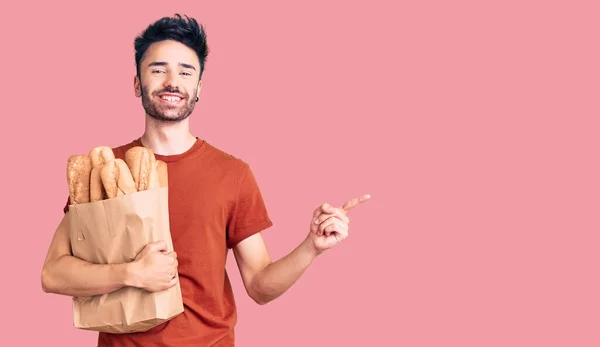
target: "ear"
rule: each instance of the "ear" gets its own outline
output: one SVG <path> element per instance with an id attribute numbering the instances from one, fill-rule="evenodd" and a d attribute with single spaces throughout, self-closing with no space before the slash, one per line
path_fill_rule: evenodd
<path id="1" fill-rule="evenodd" d="M 138 98 L 142 96 L 141 87 L 141 83 L 139 78 L 136 74 L 134 77 L 134 88 L 135 96 L 138 97 Z"/>
<path id="2" fill-rule="evenodd" d="M 202 87 L 202 80 L 200 80 L 198 84 L 198 86 L 196 96 L 199 98 Z"/>

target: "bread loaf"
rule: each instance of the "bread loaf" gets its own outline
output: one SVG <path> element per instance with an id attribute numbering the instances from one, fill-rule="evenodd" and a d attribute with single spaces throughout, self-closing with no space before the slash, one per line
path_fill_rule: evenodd
<path id="1" fill-rule="evenodd" d="M 149 177 L 149 182 L 148 189 L 160 188 L 160 182 L 158 170 L 158 161 L 153 161 L 151 171 Z"/>
<path id="2" fill-rule="evenodd" d="M 93 168 L 91 172 L 90 183 L 90 202 L 99 201 L 108 198 L 101 178 L 101 171 L 104 165 L 104 163 Z"/>
<path id="3" fill-rule="evenodd" d="M 131 172 L 124 160 L 120 159 L 115 159 L 115 163 L 119 169 L 119 174 L 117 184 L 120 190 L 125 194 L 129 194 L 133 193 L 137 191 L 133 177 Z"/>
<path id="4" fill-rule="evenodd" d="M 119 172 L 119 167 L 114 160 L 110 160 L 104 164 L 101 170 L 101 179 L 108 198 L 114 198 L 125 194 L 120 190 L 118 186 Z"/>
<path id="5" fill-rule="evenodd" d="M 167 187 L 168 185 L 168 170 L 166 162 L 160 160 L 156 160 L 157 164 L 157 168 L 159 180 L 159 186 L 162 187 Z"/>
<path id="6" fill-rule="evenodd" d="M 67 173 L 67 178 L 69 189 L 69 198 L 71 204 L 78 204 L 90 202 L 90 180 L 92 165 L 90 157 L 86 155 L 73 155 L 68 158 Z"/>
<path id="7" fill-rule="evenodd" d="M 88 156 L 91 158 L 92 164 L 92 168 L 102 165 L 111 160 L 114 160 L 115 158 L 114 154 L 111 148 L 107 146 L 97 146 L 91 150 Z"/>
<path id="8" fill-rule="evenodd" d="M 164 161 L 156 160 L 154 153 L 151 149 L 140 146 L 130 148 L 125 154 L 124 159 L 116 158 L 111 148 L 107 146 L 97 146 L 90 151 L 88 155 L 74 155 L 68 158 L 67 177 L 69 185 L 69 196 L 71 204 L 76 204 L 99 201 L 145 190 L 168 186 L 168 178 L 167 165 Z"/>
<path id="9" fill-rule="evenodd" d="M 151 172 L 155 161 L 154 153 L 149 149 L 139 146 L 135 146 L 126 151 L 125 156 L 125 161 L 131 172 L 135 183 L 135 187 L 137 191 L 140 191 L 149 189 Z"/>

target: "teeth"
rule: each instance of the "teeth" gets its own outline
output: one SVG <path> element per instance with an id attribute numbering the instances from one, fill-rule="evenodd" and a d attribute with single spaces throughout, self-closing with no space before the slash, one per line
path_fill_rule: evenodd
<path id="1" fill-rule="evenodd" d="M 161 96 L 162 99 L 169 101 L 177 101 L 181 100 L 181 98 L 176 96 Z"/>

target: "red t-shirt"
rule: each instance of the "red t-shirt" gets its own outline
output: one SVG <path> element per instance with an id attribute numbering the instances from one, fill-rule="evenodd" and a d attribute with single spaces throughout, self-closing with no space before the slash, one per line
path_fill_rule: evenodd
<path id="1" fill-rule="evenodd" d="M 167 163 L 168 169 L 170 227 L 174 249 L 178 255 L 178 270 L 184 306 L 184 312 L 171 320 L 145 332 L 126 334 L 99 333 L 98 343 L 99 347 L 152 346 L 214 346 L 225 347 L 234 346 L 234 328 L 237 319 L 236 308 L 231 285 L 225 267 L 228 250 L 242 240 L 271 226 L 271 222 L 257 183 L 247 163 L 218 149 L 201 139 L 197 139 L 194 145 L 182 154 L 167 156 L 155 154 L 156 158 Z M 133 146 L 142 146 L 139 138 L 127 144 L 113 149 L 116 158 L 124 158 L 124 152 Z M 68 202 L 64 211 L 68 211 Z"/>

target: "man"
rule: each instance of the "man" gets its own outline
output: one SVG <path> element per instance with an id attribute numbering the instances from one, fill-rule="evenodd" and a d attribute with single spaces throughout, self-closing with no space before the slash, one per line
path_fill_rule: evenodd
<path id="1" fill-rule="evenodd" d="M 109 293 L 125 286 L 133 286 L 152 291 L 159 291 L 173 286 L 179 277 L 185 310 L 181 315 L 146 332 L 130 334 L 99 333 L 98 346 L 233 346 L 236 311 L 232 290 L 225 268 L 227 252 L 232 248 L 247 294 L 259 304 L 264 304 L 280 296 L 296 281 L 318 255 L 345 239 L 348 234 L 348 210 L 369 199 L 368 195 L 353 199 L 338 209 L 325 203 L 313 212 L 307 238 L 289 254 L 276 262 L 271 260 L 260 232 L 272 225 L 259 189 L 248 164 L 214 147 L 206 141 L 192 135 L 189 130 L 189 118 L 200 95 L 205 61 L 208 51 L 204 29 L 193 19 L 177 15 L 173 18 L 165 17 L 150 25 L 135 41 L 137 73 L 134 79 L 135 96 L 141 98 L 145 113 L 145 131 L 142 136 L 113 149 L 116 157 L 123 158 L 125 151 L 133 146 L 144 146 L 152 149 L 158 159 L 167 162 L 169 174 L 169 213 L 174 252 L 163 252 L 165 245 L 158 242 L 147 245 L 132 262 L 123 264 L 92 264 L 72 256 L 67 225 L 68 202 L 64 209 L 65 215 L 54 235 L 42 272 L 43 291 L 72 296 L 88 296 Z"/>

